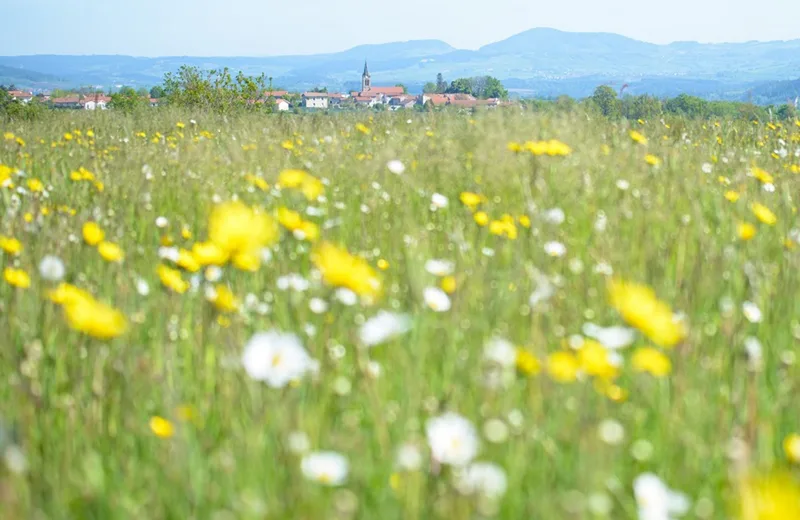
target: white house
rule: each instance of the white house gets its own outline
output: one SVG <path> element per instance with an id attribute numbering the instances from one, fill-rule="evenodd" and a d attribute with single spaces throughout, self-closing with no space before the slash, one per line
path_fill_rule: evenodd
<path id="1" fill-rule="evenodd" d="M 28 92 L 20 90 L 12 90 L 8 92 L 12 99 L 22 103 L 27 103 L 32 100 L 33 96 L 32 92 Z"/>
<path id="2" fill-rule="evenodd" d="M 302 95 L 303 100 L 305 108 L 327 109 L 329 105 L 328 93 L 312 92 L 307 92 Z"/>
<path id="3" fill-rule="evenodd" d="M 284 99 L 279 98 L 275 100 L 276 108 L 279 111 L 288 111 L 290 107 L 289 103 Z"/>

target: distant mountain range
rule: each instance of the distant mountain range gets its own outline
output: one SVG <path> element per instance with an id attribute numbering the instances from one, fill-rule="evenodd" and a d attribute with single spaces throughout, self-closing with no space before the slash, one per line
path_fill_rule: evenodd
<path id="1" fill-rule="evenodd" d="M 509 90 L 523 96 L 552 97 L 563 94 L 579 97 L 590 95 L 597 85 L 607 84 L 620 88 L 627 83 L 627 92 L 671 96 L 685 92 L 711 99 L 748 99 L 761 103 L 781 103 L 798 94 L 800 71 L 800 40 L 713 44 L 678 42 L 666 45 L 656 45 L 609 33 L 573 33 L 537 27 L 476 50 L 459 50 L 440 40 L 424 40 L 360 46 L 332 54 L 267 57 L 171 57 L 146 58 L 114 55 L 54 55 L 0 56 L 0 82 L 34 89 L 88 85 L 101 85 L 107 89 L 115 85 L 150 86 L 160 83 L 164 74 L 186 64 L 207 69 L 225 67 L 248 74 L 264 73 L 273 78 L 275 87 L 301 90 L 323 85 L 335 90 L 353 89 L 359 85 L 364 59 L 368 60 L 375 85 L 391 85 L 402 82 L 414 93 L 441 72 L 447 80 L 465 76 L 490 75 L 500 78 Z"/>

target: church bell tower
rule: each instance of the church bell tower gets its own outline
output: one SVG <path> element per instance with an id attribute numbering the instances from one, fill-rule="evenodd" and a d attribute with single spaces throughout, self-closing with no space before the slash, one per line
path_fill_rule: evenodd
<path id="1" fill-rule="evenodd" d="M 366 59 L 365 61 L 364 70 L 362 76 L 361 88 L 361 92 L 365 92 L 371 90 L 371 78 L 368 69 Z"/>

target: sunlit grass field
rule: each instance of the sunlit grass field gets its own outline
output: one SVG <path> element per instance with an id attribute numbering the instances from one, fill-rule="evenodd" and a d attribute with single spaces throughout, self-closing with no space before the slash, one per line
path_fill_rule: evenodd
<path id="1" fill-rule="evenodd" d="M 10 519 L 474 519 L 800 519 L 800 388 L 797 356 L 800 337 L 800 236 L 796 204 L 800 175 L 800 124 L 738 121 L 604 121 L 582 114 L 538 115 L 513 108 L 491 112 L 216 116 L 155 109 L 138 114 L 62 112 L 33 123 L 0 125 L 1 267 L 0 452 L 0 517 Z"/>

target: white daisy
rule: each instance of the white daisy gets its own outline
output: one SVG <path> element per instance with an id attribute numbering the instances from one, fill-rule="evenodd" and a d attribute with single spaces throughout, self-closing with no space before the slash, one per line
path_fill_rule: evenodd
<path id="1" fill-rule="evenodd" d="M 397 175 L 402 175 L 405 170 L 405 166 L 400 160 L 391 160 L 387 163 L 387 167 L 390 172 Z"/>
<path id="2" fill-rule="evenodd" d="M 309 302 L 309 309 L 315 314 L 321 314 L 325 313 L 328 309 L 328 303 L 324 300 L 317 297 L 313 297 Z"/>
<path id="3" fill-rule="evenodd" d="M 423 298 L 427 307 L 436 312 L 447 312 L 451 307 L 451 302 L 449 297 L 442 289 L 435 287 L 426 287 L 423 292 Z"/>
<path id="4" fill-rule="evenodd" d="M 65 267 L 61 259 L 51 255 L 47 255 L 42 258 L 39 265 L 39 271 L 42 278 L 48 281 L 55 282 L 59 281 L 65 276 Z"/>
<path id="5" fill-rule="evenodd" d="M 672 520 L 687 513 L 690 505 L 688 498 L 683 494 L 669 489 L 660 478 L 650 472 L 637 476 L 633 483 L 634 493 L 638 508 L 639 520 Z"/>
<path id="6" fill-rule="evenodd" d="M 438 193 L 434 193 L 431 197 L 431 205 L 436 208 L 441 209 L 446 208 L 449 203 L 449 199 L 443 195 Z"/>
<path id="7" fill-rule="evenodd" d="M 759 323 L 762 321 L 763 317 L 762 313 L 758 306 L 754 303 L 749 301 L 745 301 L 742 305 L 743 314 L 748 321 L 752 323 Z"/>
<path id="8" fill-rule="evenodd" d="M 336 452 L 327 451 L 309 453 L 302 458 L 301 465 L 301 471 L 306 478 L 329 486 L 337 486 L 343 484 L 346 480 L 348 473 L 348 461 L 344 456 Z"/>
<path id="9" fill-rule="evenodd" d="M 416 444 L 410 443 L 405 443 L 397 450 L 396 459 L 396 464 L 399 469 L 406 471 L 416 471 L 422 466 L 423 458 L 421 450 Z"/>
<path id="10" fill-rule="evenodd" d="M 498 499 L 504 495 L 507 489 L 507 479 L 505 471 L 499 466 L 495 464 L 486 462 L 474 462 L 457 473 L 456 478 L 456 486 L 461 493 L 466 494 L 478 494 L 490 499 Z"/>
<path id="11" fill-rule="evenodd" d="M 565 255 L 567 251 L 566 246 L 560 242 L 554 241 L 550 241 L 544 244 L 544 249 L 547 254 L 552 257 L 561 257 Z"/>
<path id="12" fill-rule="evenodd" d="M 479 440 L 474 426 L 469 420 L 454 412 L 448 412 L 440 416 L 429 419 L 426 424 L 426 435 L 434 459 L 440 463 L 460 467 L 467 465 L 478 454 Z"/>
<path id="13" fill-rule="evenodd" d="M 162 216 L 160 216 L 156 218 L 155 223 L 158 228 L 164 228 L 168 226 L 168 219 Z"/>
<path id="14" fill-rule="evenodd" d="M 299 292 L 303 292 L 307 290 L 310 284 L 303 276 L 295 273 L 290 273 L 290 274 L 279 277 L 276 282 L 277 288 L 284 291 L 290 289 Z"/>
<path id="15" fill-rule="evenodd" d="M 545 221 L 552 224 L 559 225 L 563 223 L 565 219 L 565 215 L 564 211 L 560 208 L 553 208 L 545 211 L 544 210 L 543 217 Z"/>
<path id="16" fill-rule="evenodd" d="M 620 326 L 601 327 L 593 323 L 585 323 L 582 329 L 583 333 L 588 337 L 596 340 L 608 349 L 614 350 L 626 347 L 633 343 L 635 339 L 635 330 Z"/>
<path id="17" fill-rule="evenodd" d="M 455 264 L 451 261 L 439 259 L 430 259 L 425 264 L 425 270 L 432 275 L 442 277 L 447 276 L 453 273 L 455 266 Z"/>
<path id="18" fill-rule="evenodd" d="M 147 296 L 150 291 L 149 285 L 146 280 L 140 278 L 136 280 L 136 289 L 138 293 L 142 296 Z"/>
<path id="19" fill-rule="evenodd" d="M 244 367 L 249 376 L 255 380 L 262 381 L 272 388 L 282 388 L 292 381 L 301 378 L 310 368 L 312 360 L 296 335 L 273 330 L 255 334 L 245 346 L 242 361 Z"/>
<path id="20" fill-rule="evenodd" d="M 349 289 L 345 288 L 338 288 L 335 293 L 335 298 L 343 304 L 349 306 L 355 305 L 358 301 L 358 297 L 356 293 Z"/>
<path id="21" fill-rule="evenodd" d="M 408 331 L 411 325 L 411 320 L 408 315 L 395 313 L 384 311 L 380 311 L 377 315 L 369 319 L 360 327 L 359 334 L 359 338 L 364 346 L 371 347 L 387 341 Z"/>
<path id="22" fill-rule="evenodd" d="M 484 360 L 502 367 L 506 368 L 514 366 L 516 362 L 516 350 L 512 343 L 503 338 L 494 337 L 487 342 L 484 348 Z"/>

